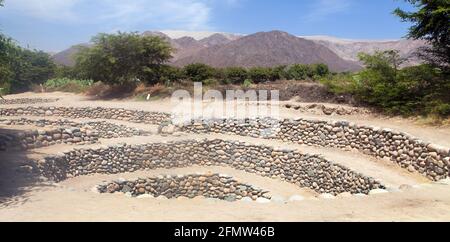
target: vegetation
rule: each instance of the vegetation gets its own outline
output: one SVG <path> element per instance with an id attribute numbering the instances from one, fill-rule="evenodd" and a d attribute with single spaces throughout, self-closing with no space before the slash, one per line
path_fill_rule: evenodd
<path id="1" fill-rule="evenodd" d="M 248 77 L 248 70 L 244 68 L 240 67 L 228 67 L 230 68 L 226 68 L 222 71 L 224 72 L 225 80 L 224 82 L 227 84 L 231 83 L 232 84 L 237 84 L 244 83 L 244 82 Z"/>
<path id="2" fill-rule="evenodd" d="M 94 84 L 94 80 L 83 80 L 64 78 L 53 78 L 55 79 L 50 79 L 46 81 L 43 85 L 44 89 L 48 91 L 63 91 L 80 93 L 85 91 Z"/>
<path id="3" fill-rule="evenodd" d="M 209 79 L 216 77 L 217 72 L 214 68 L 204 64 L 198 63 L 194 63 L 196 64 L 191 64 L 186 66 L 183 68 L 183 72 L 185 75 L 185 77 L 195 82 L 203 82 Z"/>
<path id="4" fill-rule="evenodd" d="M 373 55 L 365 54 L 360 54 L 360 59 L 364 64 L 366 68 L 360 72 L 355 74 L 344 74 L 332 75 L 324 78 L 320 81 L 328 87 L 330 91 L 340 94 L 348 93 L 354 95 L 356 99 L 363 103 L 379 108 L 384 111 L 391 114 L 411 115 L 414 114 L 432 114 L 442 116 L 450 115 L 450 96 L 447 94 L 450 89 L 450 82 L 442 82 L 442 71 L 434 66 L 427 64 L 399 69 L 398 67 L 401 62 L 397 52 L 393 51 L 385 51 L 383 52 L 377 52 Z"/>
<path id="5" fill-rule="evenodd" d="M 404 21 L 408 21 L 413 23 L 408 35 L 409 38 L 426 40 L 431 46 L 423 48 L 418 55 L 427 63 L 421 65 L 399 69 L 403 61 L 399 56 L 397 51 L 376 52 L 372 55 L 362 53 L 359 57 L 364 64 L 366 68 L 357 74 L 348 74 L 330 75 L 320 80 L 334 93 L 349 93 L 354 95 L 359 101 L 378 108 L 388 113 L 406 115 L 415 115 L 450 116 L 450 73 L 449 69 L 450 49 L 449 45 L 450 41 L 449 25 L 450 1 L 446 0 L 406 0 L 417 8 L 417 12 L 407 12 L 397 8 L 394 13 Z"/>
<path id="6" fill-rule="evenodd" d="M 14 92 L 26 91 L 33 85 L 41 84 L 54 75 L 56 67 L 49 55 L 45 52 L 25 49 L 19 46 L 10 38 L 0 33 L 0 86 L 5 93 Z"/>
<path id="7" fill-rule="evenodd" d="M 260 83 L 265 82 L 274 81 L 274 76 L 272 72 L 272 69 L 268 68 L 260 67 L 255 67 L 248 70 L 248 79 L 252 80 L 252 82 L 256 83 Z"/>
<path id="8" fill-rule="evenodd" d="M 425 58 L 432 65 L 438 66 L 446 72 L 449 73 L 450 53 L 450 30 L 449 26 L 450 6 L 450 0 L 404 0 L 415 6 L 419 10 L 415 12 L 407 12 L 400 9 L 397 9 L 393 12 L 405 22 L 411 22 L 413 24 L 409 31 L 408 37 L 415 39 L 420 39 L 427 40 L 431 45 L 431 47 L 424 48 L 421 56 Z"/>
<path id="9" fill-rule="evenodd" d="M 94 47 L 82 47 L 76 57 L 76 65 L 75 70 L 79 73 L 80 77 L 97 81 L 102 81 L 109 84 L 121 84 L 138 81 L 145 80 L 150 84 L 159 83 L 160 72 L 164 63 L 170 59 L 172 50 L 171 45 L 159 37 L 149 36 L 144 36 L 137 33 L 120 33 L 115 34 L 99 34 L 92 39 Z"/>
<path id="10" fill-rule="evenodd" d="M 31 50 L 20 47 L 16 42 L 4 34 L 0 33 L 0 87 L 2 90 L 3 94 L 11 92 L 18 92 L 28 90 L 32 85 L 41 84 L 54 75 L 56 67 L 48 54 L 44 52 L 35 50 Z M 3 7 L 3 0 L 0 0 L 0 7 Z"/>

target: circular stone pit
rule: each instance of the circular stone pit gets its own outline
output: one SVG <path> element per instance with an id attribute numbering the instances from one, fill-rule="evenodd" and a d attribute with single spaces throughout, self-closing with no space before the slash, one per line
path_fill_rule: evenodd
<path id="1" fill-rule="evenodd" d="M 166 168 L 164 169 L 187 167 L 195 165 L 208 166 L 227 166 L 248 172 L 257 174 L 264 177 L 277 178 L 296 185 L 302 188 L 309 188 L 319 193 L 329 193 L 335 195 L 346 192 L 354 194 L 361 193 L 368 194 L 371 190 L 385 188 L 379 181 L 356 172 L 338 164 L 333 163 L 317 155 L 304 154 L 291 150 L 281 150 L 266 146 L 248 144 L 243 142 L 220 140 L 186 140 L 183 141 L 137 145 L 113 145 L 106 148 L 96 149 L 77 149 L 69 152 L 65 152 L 63 156 L 50 156 L 36 162 L 37 168 L 43 176 L 55 181 L 61 181 L 76 176 L 95 174 L 114 174 L 149 169 Z"/>
<path id="2" fill-rule="evenodd" d="M 259 198 L 270 199 L 268 192 L 258 189 L 246 184 L 241 183 L 229 176 L 217 174 L 205 174 L 203 175 L 187 175 L 161 176 L 149 178 L 133 180 L 119 180 L 106 184 L 97 186 L 98 192 L 103 193 L 113 193 L 120 192 L 131 195 L 133 197 L 138 197 L 144 195 L 149 195 L 153 197 L 164 197 L 170 199 L 184 197 L 192 199 L 196 197 L 203 197 L 223 200 L 231 202 L 237 201 L 247 197 L 255 201 Z"/>

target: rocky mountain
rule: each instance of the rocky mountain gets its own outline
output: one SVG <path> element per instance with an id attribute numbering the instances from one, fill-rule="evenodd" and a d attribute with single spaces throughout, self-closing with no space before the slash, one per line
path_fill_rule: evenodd
<path id="1" fill-rule="evenodd" d="M 79 48 L 89 46 L 89 44 L 78 44 L 80 45 L 75 45 L 66 50 L 62 51 L 52 55 L 52 59 L 53 59 L 55 63 L 66 66 L 71 66 L 75 65 L 74 54 L 77 53 Z"/>
<path id="2" fill-rule="evenodd" d="M 220 45 L 224 45 L 229 43 L 230 42 L 238 39 L 242 37 L 241 36 L 233 35 L 228 35 L 217 33 L 210 36 L 200 40 L 199 42 L 206 47 L 208 47 Z"/>
<path id="3" fill-rule="evenodd" d="M 329 65 L 332 70 L 339 71 L 357 70 L 361 68 L 356 55 L 360 52 L 372 53 L 377 50 L 395 49 L 400 51 L 401 56 L 410 59 L 405 65 L 413 65 L 421 62 L 413 56 L 417 49 L 425 45 L 424 41 L 404 40 L 380 41 L 369 41 L 342 39 L 325 36 L 311 36 L 297 37 L 281 31 L 263 32 L 250 35 L 243 35 L 209 32 L 165 31 L 145 31 L 143 35 L 159 36 L 169 42 L 175 50 L 170 64 L 178 66 L 183 66 L 190 63 L 199 62 L 218 67 L 235 66 L 251 67 L 256 66 L 268 66 L 297 63 L 324 63 Z M 53 58 L 57 63 L 70 66 L 74 64 L 72 57 L 80 44 L 54 55 Z"/>
<path id="4" fill-rule="evenodd" d="M 217 45 L 205 48 L 190 56 L 176 60 L 174 64 L 178 66 L 182 66 L 192 63 L 203 63 L 218 67 L 240 66 L 247 67 L 263 66 L 268 67 L 278 65 L 287 65 L 297 63 L 309 64 L 318 63 L 325 63 L 334 71 L 348 71 L 360 69 L 361 67 L 355 63 L 343 59 L 327 48 L 312 41 L 296 37 L 285 32 L 277 31 L 262 32 L 246 36 L 222 45 Z"/>
<path id="5" fill-rule="evenodd" d="M 175 50 L 173 57 L 172 62 L 176 62 L 177 60 L 185 58 L 191 56 L 195 54 L 199 51 L 203 49 L 208 47 L 227 44 L 228 43 L 241 37 L 237 35 L 218 33 L 210 33 L 209 37 L 206 32 L 201 32 L 201 34 L 197 34 L 194 32 L 182 32 L 189 35 L 178 38 L 171 38 L 168 34 L 174 36 L 178 36 L 182 33 L 175 32 L 175 33 L 167 31 L 167 33 L 161 32 L 148 31 L 143 34 L 148 35 L 161 37 L 169 42 Z M 208 37 L 198 39 L 194 38 L 200 36 L 206 36 Z"/>
<path id="6" fill-rule="evenodd" d="M 421 62 L 415 54 L 418 49 L 426 45 L 425 41 L 404 39 L 398 40 L 378 41 L 356 40 L 352 40 L 340 39 L 332 37 L 324 36 L 305 36 L 301 38 L 308 39 L 325 46 L 332 50 L 342 58 L 347 60 L 354 61 L 359 61 L 357 56 L 359 52 L 369 53 L 373 53 L 378 50 L 378 51 L 389 50 L 399 50 L 401 58 L 405 58 L 409 60 L 404 64 L 407 66 L 419 64 Z"/>

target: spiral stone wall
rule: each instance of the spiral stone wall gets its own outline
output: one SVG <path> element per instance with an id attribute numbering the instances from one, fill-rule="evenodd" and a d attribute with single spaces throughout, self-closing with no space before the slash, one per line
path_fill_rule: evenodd
<path id="1" fill-rule="evenodd" d="M 358 150 L 364 153 L 378 158 L 387 159 L 410 171 L 417 171 L 431 180 L 440 180 L 449 177 L 450 169 L 450 149 L 441 147 L 422 141 L 404 133 L 388 129 L 352 124 L 346 121 L 334 122 L 294 119 L 273 120 L 267 124 L 266 120 L 255 119 L 242 122 L 238 120 L 209 120 L 205 122 L 194 122 L 178 127 L 182 131 L 196 133 L 221 133 L 269 139 L 275 139 L 283 141 L 316 146 L 340 148 L 346 150 Z M 106 108 L 31 107 L 19 108 L 0 109 L 0 116 L 21 116 L 25 115 L 42 116 L 58 116 L 72 118 L 96 118 L 122 120 L 139 123 L 157 124 L 163 126 L 171 125 L 171 115 L 165 113 Z"/>
<path id="2" fill-rule="evenodd" d="M 185 167 L 195 165 L 209 166 L 216 165 L 224 165 L 268 177 L 278 177 L 288 182 L 296 184 L 301 187 L 308 187 L 320 193 L 328 193 L 336 195 L 345 192 L 366 194 L 375 189 L 384 188 L 384 186 L 374 179 L 352 171 L 340 165 L 332 163 L 318 156 L 303 154 L 288 150 L 277 150 L 270 147 L 253 145 L 240 142 L 216 140 L 205 140 L 201 141 L 190 140 L 166 143 L 156 143 L 141 145 L 117 145 L 101 149 L 81 149 L 68 152 L 63 156 L 51 156 L 39 161 L 36 165 L 43 175 L 56 181 L 60 181 L 74 176 L 87 175 L 95 173 L 113 174 L 147 169 Z"/>
<path id="3" fill-rule="evenodd" d="M 119 192 L 131 195 L 133 197 L 139 197 L 147 195 L 153 197 L 164 197 L 170 199 L 182 197 L 190 198 L 201 197 L 211 198 L 225 200 L 231 202 L 245 198 L 256 200 L 259 198 L 270 199 L 268 192 L 237 181 L 231 177 L 218 174 L 191 175 L 160 176 L 156 177 L 144 178 L 133 180 L 118 180 L 105 184 L 97 186 L 99 193 L 114 193 Z"/>
<path id="4" fill-rule="evenodd" d="M 340 148 L 348 150 L 352 149 L 356 149 L 366 154 L 381 158 L 385 158 L 390 160 L 411 171 L 417 171 L 431 180 L 438 180 L 448 178 L 450 170 L 450 150 L 416 139 L 405 133 L 395 131 L 388 129 L 383 129 L 367 126 L 362 126 L 343 121 L 339 122 L 314 121 L 310 120 L 298 119 L 292 120 L 284 119 L 276 122 L 276 126 L 269 125 L 263 120 L 247 120 L 245 123 L 240 120 L 220 120 L 204 122 L 195 122 L 181 127 L 182 131 L 197 133 L 216 133 L 231 134 L 278 140 L 316 146 Z"/>

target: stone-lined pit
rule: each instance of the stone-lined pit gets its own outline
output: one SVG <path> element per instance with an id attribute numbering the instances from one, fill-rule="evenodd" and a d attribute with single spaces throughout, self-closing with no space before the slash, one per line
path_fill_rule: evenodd
<path id="1" fill-rule="evenodd" d="M 215 174 L 206 174 L 202 175 L 190 175 L 162 176 L 147 178 L 142 178 L 134 180 L 118 180 L 105 184 L 97 186 L 99 193 L 114 193 L 119 192 L 131 195 L 133 197 L 148 195 L 152 197 L 164 197 L 170 199 L 182 197 L 190 198 L 201 197 L 218 199 L 232 202 L 246 198 L 254 200 L 261 199 L 265 199 L 270 200 L 269 192 L 255 188 L 250 185 L 244 184 L 237 181 L 233 178 L 225 175 Z"/>
<path id="2" fill-rule="evenodd" d="M 37 98 L 17 98 L 15 99 L 0 99 L 0 105 L 7 105 L 26 104 L 34 104 L 49 103 L 58 101 L 60 99 L 55 99 Z"/>
<path id="3" fill-rule="evenodd" d="M 275 139 L 283 141 L 316 146 L 340 148 L 346 150 L 358 150 L 364 153 L 375 157 L 392 161 L 411 172 L 416 171 L 433 181 L 449 178 L 450 168 L 450 150 L 422 141 L 402 132 L 398 132 L 388 129 L 382 129 L 375 127 L 356 125 L 345 121 L 335 122 L 318 121 L 301 119 L 289 120 L 291 119 L 275 120 L 279 125 L 274 127 L 257 119 L 247 121 L 243 123 L 239 120 L 210 120 L 205 123 L 193 123 L 180 127 L 182 131 L 198 133 L 221 133 L 248 136 L 258 138 Z M 25 108 L 18 108 L 0 109 L 0 114 L 7 116 L 29 115 L 40 116 L 60 116 L 74 118 L 95 118 L 124 120 L 137 123 L 162 124 L 167 127 L 170 122 L 170 115 L 165 113 L 106 108 L 30 107 Z M 268 135 L 267 130 L 273 133 Z"/>
<path id="4" fill-rule="evenodd" d="M 344 192 L 368 194 L 372 189 L 381 189 L 385 187 L 374 179 L 355 172 L 338 164 L 332 163 L 317 155 L 302 154 L 297 151 L 276 149 L 271 147 L 247 144 L 242 142 L 217 140 L 189 140 L 185 141 L 162 143 L 155 143 L 139 145 L 116 145 L 98 149 L 83 149 L 66 152 L 64 156 L 51 156 L 41 160 L 35 164 L 42 175 L 55 181 L 61 181 L 71 177 L 98 173 L 103 174 L 114 174 L 147 169 L 188 167 L 193 165 L 212 166 L 225 165 L 237 169 L 267 177 L 278 178 L 302 187 L 310 188 L 319 193 L 328 193 L 336 195 Z"/>
<path id="5" fill-rule="evenodd" d="M 431 180 L 437 181 L 449 177 L 450 169 L 450 150 L 422 141 L 402 132 L 398 132 L 388 129 L 383 129 L 367 126 L 361 126 L 344 121 L 336 122 L 317 121 L 300 119 L 290 120 L 286 119 L 282 120 L 259 120 L 252 120 L 210 120 L 203 122 L 195 122 L 179 127 L 182 131 L 196 133 L 220 133 L 254 137 L 255 138 L 276 139 L 285 142 L 291 142 L 315 146 L 339 148 L 346 150 L 358 150 L 366 154 L 383 159 L 388 159 L 411 171 L 417 171 Z M 278 124 L 272 127 L 271 123 Z"/>

